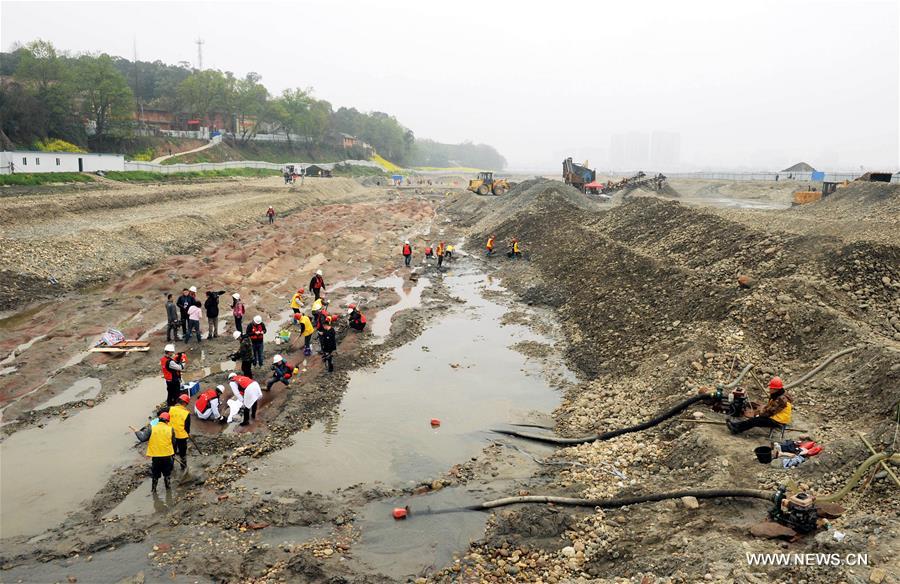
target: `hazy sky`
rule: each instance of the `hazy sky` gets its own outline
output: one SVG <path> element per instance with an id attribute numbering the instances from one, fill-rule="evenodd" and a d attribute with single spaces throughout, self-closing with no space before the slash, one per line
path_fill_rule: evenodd
<path id="1" fill-rule="evenodd" d="M 99 51 L 131 58 L 135 40 L 139 60 L 196 61 L 196 38 L 203 37 L 203 68 L 259 73 L 273 94 L 289 87 L 314 87 L 316 95 L 335 105 L 390 112 L 419 136 L 447 142 L 470 140 L 495 145 L 515 169 L 556 168 L 565 153 L 605 166 L 613 133 L 665 131 L 681 133 L 681 162 L 695 167 L 782 168 L 801 159 L 827 169 L 898 168 L 900 125 L 900 13 L 897 0 L 581 1 L 366 1 L 323 0 L 289 2 L 0 2 L 2 48 L 41 37 L 70 52 Z"/>

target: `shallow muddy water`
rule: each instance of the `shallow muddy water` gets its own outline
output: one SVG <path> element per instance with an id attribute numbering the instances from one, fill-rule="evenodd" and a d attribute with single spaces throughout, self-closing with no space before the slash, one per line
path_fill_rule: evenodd
<path id="1" fill-rule="evenodd" d="M 76 381 L 68 388 L 59 394 L 35 408 L 35 410 L 40 410 L 82 400 L 94 399 L 101 392 L 101 383 L 99 379 L 91 377 L 85 377 Z"/>
<path id="2" fill-rule="evenodd" d="M 90 498 L 104 486 L 115 468 L 144 460 L 143 450 L 133 447 L 136 441 L 128 426 L 144 423 L 140 416 L 165 399 L 164 381 L 153 376 L 143 380 L 127 393 L 115 393 L 95 407 L 85 409 L 65 419 L 57 418 L 44 425 L 17 432 L 0 443 L 0 537 L 37 534 L 62 522 L 68 513 Z"/>
<path id="3" fill-rule="evenodd" d="M 248 487 L 260 490 L 294 489 L 326 492 L 360 483 L 379 483 L 400 488 L 446 472 L 451 466 L 479 453 L 495 425 L 526 420 L 532 411 L 550 412 L 558 402 L 558 396 L 545 382 L 540 364 L 509 348 L 519 340 L 545 341 L 521 325 L 499 325 L 506 308 L 482 297 L 479 292 L 486 280 L 481 274 L 452 275 L 449 271 L 443 278 L 452 295 L 467 301 L 431 326 L 420 337 L 392 352 L 390 360 L 377 370 L 354 371 L 341 406 L 331 419 L 295 436 L 293 445 L 270 456 L 254 474 L 241 481 Z M 431 425 L 432 418 L 441 421 L 436 428 Z"/>

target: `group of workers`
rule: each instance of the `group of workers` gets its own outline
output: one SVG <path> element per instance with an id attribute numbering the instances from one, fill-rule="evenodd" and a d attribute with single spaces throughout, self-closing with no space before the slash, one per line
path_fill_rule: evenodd
<path id="1" fill-rule="evenodd" d="M 507 257 L 511 259 L 520 259 L 522 256 L 521 249 L 521 245 L 517 237 L 512 237 L 508 243 Z M 485 255 L 489 257 L 494 256 L 496 242 L 496 238 L 493 234 L 489 236 L 485 245 Z"/>
<path id="2" fill-rule="evenodd" d="M 263 388 L 254 377 L 254 367 L 263 367 L 265 358 L 264 343 L 268 331 L 261 315 L 256 315 L 245 329 L 241 324 L 246 310 L 239 293 L 232 293 L 233 337 L 239 344 L 238 349 L 230 355 L 231 360 L 240 363 L 240 372 L 229 372 L 227 383 L 231 391 L 231 399 L 223 398 L 226 388 L 223 384 L 197 393 L 192 412 L 190 388 L 182 383 L 188 360 L 187 352 L 177 352 L 172 340 L 179 341 L 179 329 L 183 333 L 186 342 L 196 328 L 199 343 L 199 316 L 193 318 L 202 305 L 196 300 L 197 288 L 192 286 L 184 289 L 177 302 L 173 302 L 171 294 L 167 295 L 166 307 L 168 320 L 167 341 L 160 364 L 166 387 L 166 405 L 160 408 L 148 427 L 136 433 L 140 439 L 148 441 L 146 455 L 151 458 L 152 491 L 156 492 L 159 477 L 164 477 L 166 489 L 170 489 L 170 481 L 176 455 L 183 469 L 187 469 L 187 444 L 192 414 L 201 420 L 228 423 L 242 416 L 241 426 L 246 426 L 255 418 L 263 391 L 270 391 L 278 382 L 288 387 L 291 380 L 300 373 L 300 368 L 289 364 L 283 355 L 277 354 L 272 358 L 271 375 Z M 304 289 L 300 288 L 292 295 L 289 305 L 293 312 L 292 321 L 302 337 L 304 358 L 312 354 L 311 339 L 316 334 L 325 370 L 334 372 L 334 354 L 337 349 L 337 336 L 335 327 L 340 315 L 329 313 L 329 301 L 325 298 L 326 286 L 322 270 L 317 270 L 310 280 L 308 289 L 315 297 L 308 314 L 305 310 Z M 207 339 L 218 337 L 218 298 L 226 291 L 207 291 L 206 309 L 210 327 Z M 362 332 L 368 322 L 357 304 L 349 304 L 347 308 L 348 327 Z M 181 328 L 186 320 L 195 320 L 197 324 L 187 324 Z M 179 318 L 182 307 L 186 308 L 183 318 Z"/>
<path id="3" fill-rule="evenodd" d="M 429 265 L 432 260 L 436 260 L 438 269 L 441 270 L 445 262 L 450 263 L 453 257 L 455 246 L 441 241 L 434 247 L 430 242 L 426 242 L 424 250 L 424 264 Z M 405 240 L 401 249 L 401 253 L 404 258 L 404 264 L 407 268 L 411 266 L 413 253 L 413 247 L 409 240 Z"/>

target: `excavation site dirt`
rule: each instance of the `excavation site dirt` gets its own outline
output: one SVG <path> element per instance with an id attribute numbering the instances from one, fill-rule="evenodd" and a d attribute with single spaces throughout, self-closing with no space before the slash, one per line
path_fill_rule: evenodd
<path id="1" fill-rule="evenodd" d="M 900 186 L 855 182 L 819 203 L 790 208 L 782 186 L 676 183 L 664 196 L 639 190 L 603 203 L 557 181 L 526 179 L 501 196 L 482 196 L 446 185 L 399 189 L 326 178 L 288 187 L 277 178 L 216 181 L 180 186 L 100 187 L 8 195 L 0 216 L 0 240 L 7 248 L 0 320 L 0 582 L 696 582 L 900 582 L 898 403 L 900 399 Z M 151 491 L 150 460 L 134 432 L 154 417 L 168 395 L 160 370 L 167 333 L 166 294 L 224 292 L 213 339 L 203 310 L 201 342 L 174 342 L 188 357 L 183 377 L 206 391 L 227 383 L 230 371 L 241 372 L 230 297 L 237 292 L 246 306 L 245 328 L 257 314 L 266 325 L 263 362 L 251 374 L 264 387 L 255 418 L 221 423 L 192 418 L 186 470 L 176 463 L 171 488 Z M 290 304 L 295 291 L 304 288 L 303 314 L 313 303 L 309 280 L 321 270 L 338 343 L 330 373 L 315 338 L 308 353 Z M 794 413 L 788 426 L 731 433 L 725 418 L 749 419 L 736 403 L 766 404 L 772 376 L 783 379 Z M 110 327 L 150 346 L 145 352 L 90 352 Z M 802 437 L 822 448 L 765 462 L 760 448 Z M 751 553 L 837 556 L 817 565 L 754 563 Z M 295 368 L 290 383 L 265 388 L 276 353 Z M 424 252 L 443 243 L 455 247 L 440 266 Z M 367 316 L 363 332 L 348 326 L 351 303 Z M 400 252 L 406 240 L 413 248 L 409 267 Z M 269 204 L 277 210 L 274 224 L 264 217 Z M 522 254 L 506 255 L 514 238 Z"/>

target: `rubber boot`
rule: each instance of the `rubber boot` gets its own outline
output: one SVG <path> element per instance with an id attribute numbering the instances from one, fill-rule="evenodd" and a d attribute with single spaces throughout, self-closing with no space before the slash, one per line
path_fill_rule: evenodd
<path id="1" fill-rule="evenodd" d="M 151 490 L 152 494 L 157 492 L 158 478 L 153 478 L 152 481 L 151 486 Z"/>
<path id="2" fill-rule="evenodd" d="M 186 470 L 187 466 L 187 461 L 186 456 L 180 456 L 179 458 L 179 462 L 181 466 L 182 470 Z"/>
<path id="3" fill-rule="evenodd" d="M 243 412 L 243 420 L 240 425 L 241 426 L 245 426 L 249 425 L 250 411 L 248 408 L 244 407 Z"/>
<path id="4" fill-rule="evenodd" d="M 169 476 L 165 476 L 164 479 L 165 488 L 167 491 L 171 489 L 170 477 Z"/>

